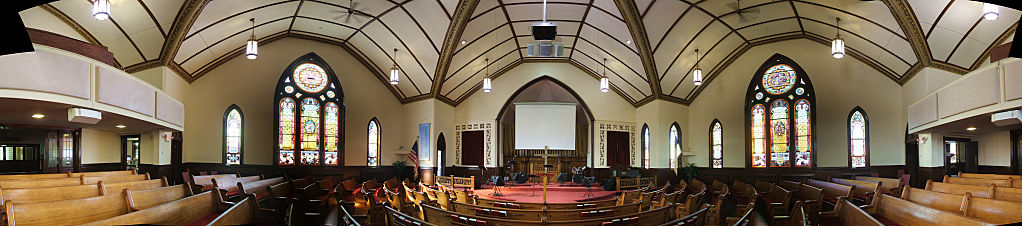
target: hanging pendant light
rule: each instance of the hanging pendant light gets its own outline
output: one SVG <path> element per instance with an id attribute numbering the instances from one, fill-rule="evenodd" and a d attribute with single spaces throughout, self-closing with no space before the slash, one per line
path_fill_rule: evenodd
<path id="1" fill-rule="evenodd" d="M 483 81 L 482 88 L 483 92 L 491 92 L 492 88 L 492 83 L 488 69 L 488 57 L 485 61 L 486 65 L 484 65 L 485 71 L 485 76 Z"/>
<path id="2" fill-rule="evenodd" d="M 397 53 L 398 49 L 395 48 L 394 51 L 393 61 L 393 65 L 391 69 L 390 70 L 390 75 L 389 80 L 391 85 L 397 85 L 399 82 L 399 76 L 400 70 L 397 65 L 396 62 Z"/>
<path id="3" fill-rule="evenodd" d="M 840 59 L 841 57 L 842 59 L 845 54 L 845 45 L 844 41 L 840 37 L 840 18 L 836 18 L 837 30 L 837 34 L 832 42 L 832 57 Z"/>
<path id="4" fill-rule="evenodd" d="M 105 20 L 109 18 L 110 16 L 110 4 L 109 0 L 95 0 L 91 3 L 93 3 L 92 14 L 96 20 Z"/>
<path id="5" fill-rule="evenodd" d="M 696 58 L 696 63 L 693 72 L 693 84 L 697 86 L 701 85 L 703 81 L 703 73 L 701 69 L 698 64 L 699 59 L 699 50 L 695 48 Z"/>
<path id="6" fill-rule="evenodd" d="M 992 20 L 990 21 L 997 20 L 999 17 L 998 6 L 994 4 L 987 3 L 983 3 L 983 17 L 987 20 Z"/>
<path id="7" fill-rule="evenodd" d="M 603 92 L 609 92 L 609 80 L 606 73 L 607 68 L 606 65 L 606 58 L 603 58 L 603 73 L 600 80 L 600 91 Z"/>
<path id="8" fill-rule="evenodd" d="M 252 24 L 252 33 L 249 40 L 247 41 L 246 50 L 246 55 L 247 59 L 253 60 L 257 58 L 258 54 L 258 42 L 256 39 L 254 31 L 255 27 L 254 20 L 254 18 L 251 18 L 250 20 Z"/>

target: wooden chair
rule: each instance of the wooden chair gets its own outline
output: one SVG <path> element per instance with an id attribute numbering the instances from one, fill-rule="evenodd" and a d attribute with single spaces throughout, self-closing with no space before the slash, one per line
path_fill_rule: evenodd
<path id="1" fill-rule="evenodd" d="M 659 201 L 655 201 L 652 206 L 653 209 L 655 209 L 667 206 L 671 206 L 677 201 L 678 197 L 680 197 L 683 192 L 684 191 L 676 191 L 669 194 L 663 195 Z"/>
<path id="2" fill-rule="evenodd" d="M 766 192 L 771 190 L 773 186 L 773 183 L 768 182 L 757 179 L 754 183 L 754 188 L 758 191 L 762 192 Z"/>
<path id="3" fill-rule="evenodd" d="M 139 225 L 143 224 L 160 225 L 189 225 L 198 224 L 205 225 L 222 211 L 227 209 L 232 206 L 231 203 L 225 202 L 218 190 L 212 190 L 172 202 L 128 214 L 118 216 L 104 220 L 91 223 L 87 225 Z"/>
<path id="4" fill-rule="evenodd" d="M 458 202 L 473 204 L 475 204 L 477 200 L 475 200 L 477 196 L 469 193 L 468 191 L 464 190 L 455 190 L 455 194 L 456 200 Z"/>
<path id="5" fill-rule="evenodd" d="M 137 211 L 142 210 L 174 201 L 193 195 L 193 192 L 190 186 L 182 185 L 178 185 L 174 186 L 164 187 L 144 190 L 123 190 L 128 198 L 127 202 L 129 207 L 133 211 Z"/>

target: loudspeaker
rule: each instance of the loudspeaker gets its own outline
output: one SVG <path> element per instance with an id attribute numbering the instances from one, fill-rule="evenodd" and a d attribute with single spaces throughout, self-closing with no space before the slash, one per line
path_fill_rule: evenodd
<path id="1" fill-rule="evenodd" d="M 532 34 L 535 40 L 540 41 L 552 41 L 556 38 L 557 32 L 557 24 L 550 22 L 538 22 L 533 24 L 531 28 Z"/>

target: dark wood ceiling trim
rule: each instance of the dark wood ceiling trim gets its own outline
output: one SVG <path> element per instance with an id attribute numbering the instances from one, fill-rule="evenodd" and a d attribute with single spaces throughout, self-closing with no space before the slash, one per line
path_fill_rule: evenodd
<path id="1" fill-rule="evenodd" d="M 731 25 L 723 21 L 720 17 L 715 15 L 711 13 L 707 10 L 696 4 L 691 3 L 690 0 L 680 0 L 690 4 L 697 9 L 710 16 L 713 17 L 713 21 L 719 22 L 725 26 L 729 29 L 733 31 L 736 30 Z M 744 42 L 748 42 L 748 39 L 747 39 L 739 33 L 738 36 L 742 38 Z"/>
<path id="2" fill-rule="evenodd" d="M 81 25 L 58 9 L 49 4 L 45 4 L 38 6 L 63 22 L 71 28 L 89 43 L 91 44 L 103 46 L 103 44 L 93 35 Z M 116 67 L 122 67 L 115 57 L 114 62 Z"/>
<path id="3" fill-rule="evenodd" d="M 507 66 L 502 68 L 491 75 L 491 80 L 496 81 L 498 78 L 509 70 L 516 67 L 520 65 L 524 62 L 524 59 L 519 58 L 514 61 Z M 454 100 L 455 106 L 459 105 L 461 103 L 479 90 L 482 87 L 476 86 L 471 88 L 467 91 L 462 93 Z M 445 96 L 440 94 L 440 97 L 448 98 Z"/>
<path id="4" fill-rule="evenodd" d="M 658 0 L 652 0 L 647 6 L 645 10 L 641 13 L 640 19 L 644 19 L 645 17 L 649 12 L 652 7 L 656 2 Z"/>
<path id="5" fill-rule="evenodd" d="M 204 7 L 211 0 L 189 0 L 184 2 L 176 17 L 174 22 L 171 27 L 168 36 L 161 50 L 160 59 L 164 65 L 176 64 L 179 69 L 180 65 L 173 61 L 179 50 L 181 45 L 186 38 L 187 33 L 191 28 Z M 194 76 L 187 78 L 188 81 L 194 81 Z M 188 75 L 186 72 L 184 75 Z"/>
<path id="6" fill-rule="evenodd" d="M 499 4 L 501 9 L 505 16 L 506 21 L 510 22 L 511 24 L 511 20 L 508 12 L 505 5 L 502 0 L 497 0 L 498 4 Z M 510 30 L 511 30 L 512 36 L 517 37 L 517 33 L 514 28 L 514 26 L 509 26 Z M 516 42 L 516 46 L 522 46 L 518 41 L 516 37 L 515 42 Z M 519 56 L 520 58 L 524 58 L 524 54 L 523 56 L 519 50 Z"/>
<path id="7" fill-rule="evenodd" d="M 233 14 L 229 15 L 218 20 L 212 23 L 198 29 L 194 32 L 186 34 L 184 40 L 190 39 L 192 37 L 202 32 L 211 27 L 221 23 L 229 19 L 243 15 L 265 8 L 282 4 L 299 1 L 299 2 L 304 0 L 287 0 L 264 5 L 249 9 Z M 213 0 L 202 0 L 206 2 L 200 7 L 204 7 L 208 2 Z M 186 5 L 190 1 L 186 1 Z M 192 24 L 194 24 L 194 20 L 193 18 Z M 183 14 L 179 14 L 180 17 Z M 198 15 L 196 13 L 196 19 Z M 201 13 L 201 8 L 199 13 Z"/>
<path id="8" fill-rule="evenodd" d="M 846 54 L 866 64 L 882 74 L 883 74 L 896 83 L 898 83 L 901 77 L 901 74 L 875 59 L 860 51 L 855 48 L 846 46 Z M 814 41 L 824 46 L 830 47 L 831 43 L 831 39 L 829 37 L 810 32 L 806 32 L 806 38 L 812 41 Z M 911 64 L 906 65 L 911 67 Z"/>
<path id="9" fill-rule="evenodd" d="M 661 80 L 666 76 L 668 71 L 673 67 L 675 63 L 677 63 L 679 58 L 683 55 L 688 48 L 708 27 L 714 23 L 712 19 L 698 32 L 692 38 L 687 41 L 685 45 L 681 48 L 673 59 L 672 59 L 670 64 L 664 69 L 664 73 L 659 75 Z M 731 31 L 734 32 L 734 30 Z"/>
<path id="10" fill-rule="evenodd" d="M 445 82 L 455 78 L 461 71 L 465 69 L 468 65 L 489 53 L 498 47 L 507 43 L 513 39 L 514 38 L 508 38 L 492 46 L 488 49 L 479 53 L 473 54 L 476 56 L 463 63 L 457 68 L 459 69 L 447 74 L 451 77 L 446 77 L 444 81 Z M 508 52 L 511 53 L 515 52 L 521 47 L 512 47 L 513 50 Z"/>
<path id="11" fill-rule="evenodd" d="M 924 68 L 924 67 L 921 62 L 917 62 L 916 64 L 912 65 L 912 66 L 902 77 L 899 81 L 898 80 L 899 85 L 903 85 L 909 81 Z"/>
<path id="12" fill-rule="evenodd" d="M 428 42 L 429 42 L 431 47 L 434 49 L 436 54 L 440 54 L 440 50 L 436 45 L 432 37 L 430 37 L 429 33 L 425 31 L 425 30 L 422 26 L 418 21 L 415 16 L 410 13 L 402 4 L 400 7 L 403 12 L 408 16 L 419 29 L 422 34 L 426 37 Z M 444 13 L 446 14 L 446 10 Z"/>
<path id="13" fill-rule="evenodd" d="M 188 82 L 188 83 L 192 83 L 194 80 L 190 75 L 190 74 L 183 69 L 180 65 L 175 62 L 171 61 L 170 63 L 165 66 L 168 67 L 168 68 L 184 80 Z"/>
<path id="14" fill-rule="evenodd" d="M 509 23 L 505 23 L 498 26 L 497 26 L 472 40 L 467 42 L 459 48 L 455 47 L 458 50 L 454 50 L 453 56 L 454 55 L 458 55 L 461 51 L 466 49 L 470 46 L 478 41 L 482 41 L 482 39 L 494 32 L 501 29 L 502 28 L 506 25 L 509 25 Z M 459 36 L 459 40 L 454 40 L 455 43 L 460 43 L 460 38 Z M 456 46 L 459 44 L 453 44 Z"/>
<path id="15" fill-rule="evenodd" d="M 590 75 L 594 79 L 598 81 L 600 78 L 598 74 L 592 69 L 587 67 L 583 64 L 573 59 L 570 59 L 566 62 L 574 66 L 580 70 Z M 609 88 L 627 101 L 634 106 L 636 106 L 638 99 L 630 96 L 614 83 L 610 83 L 610 87 Z"/>
<path id="16" fill-rule="evenodd" d="M 639 93 L 644 96 L 649 95 L 645 93 L 634 84 L 627 79 L 619 73 L 616 71 L 609 68 L 605 69 L 623 81 Z M 596 58 L 591 55 L 590 55 L 583 51 L 579 50 L 578 52 L 584 56 L 595 62 L 600 63 L 600 59 Z M 596 78 L 599 78 L 599 74 L 597 74 L 594 68 L 594 73 L 592 73 L 598 77 Z M 576 61 L 578 60 L 572 59 L 570 59 Z"/>
<path id="17" fill-rule="evenodd" d="M 335 21 L 326 20 L 319 18 L 303 16 L 300 15 L 295 18 L 307 19 L 327 23 L 354 30 L 357 30 L 358 28 L 348 25 L 340 23 L 334 22 Z"/>
<path id="18" fill-rule="evenodd" d="M 159 59 L 154 59 L 123 67 L 123 71 L 128 73 L 131 74 L 142 71 L 158 67 L 163 66 L 163 62 Z"/>
<path id="19" fill-rule="evenodd" d="M 627 45 L 626 42 L 621 40 L 616 37 L 615 37 L 598 26 L 595 26 L 591 24 L 583 22 L 583 25 L 587 26 L 599 32 L 613 40 L 622 46 L 623 46 L 629 51 L 639 56 L 639 52 L 635 49 L 630 48 L 628 43 Z"/>
<path id="20" fill-rule="evenodd" d="M 146 11 L 150 18 L 158 29 L 165 39 L 167 38 L 167 34 L 165 30 L 162 27 L 159 22 L 155 17 L 150 8 L 141 0 L 137 0 L 137 1 L 143 8 Z"/>
<path id="21" fill-rule="evenodd" d="M 378 50 L 383 52 L 385 56 L 387 56 L 392 62 L 396 62 L 395 58 L 389 53 L 389 49 L 383 47 L 377 42 L 373 39 L 367 34 L 360 30 L 355 34 L 360 33 L 365 36 L 367 40 L 368 40 L 376 46 Z M 410 77 L 407 72 L 400 64 L 396 64 L 399 70 L 404 73 L 398 73 L 404 76 L 407 81 L 411 82 L 414 89 L 418 92 L 418 96 L 422 94 L 422 92 L 418 87 L 414 81 Z M 384 71 L 384 69 L 380 68 L 381 71 Z M 428 73 L 427 76 L 428 78 Z"/>
<path id="22" fill-rule="evenodd" d="M 1016 22 L 1002 33 L 997 39 L 990 44 L 979 58 L 978 57 L 968 70 L 972 71 L 978 69 L 982 65 L 983 61 L 990 57 L 990 54 L 993 49 L 1003 43 L 1015 33 L 1019 24 Z"/>
<path id="23" fill-rule="evenodd" d="M 385 23 L 381 20 L 378 20 L 379 24 L 386 28 L 390 33 L 401 45 L 407 51 L 407 55 L 412 57 L 412 58 L 430 81 L 432 83 L 434 80 L 434 76 L 431 76 L 430 72 L 426 69 L 419 58 L 419 54 L 416 54 L 404 41 L 398 34 Z M 420 94 L 424 92 L 416 86 L 416 89 Z M 367 33 L 366 36 L 372 40 L 372 36 L 371 38 Z M 396 56 L 392 56 L 392 59 L 398 57 Z"/>
<path id="24" fill-rule="evenodd" d="M 825 8 L 836 11 L 855 17 L 867 22 L 874 24 L 874 25 L 883 29 L 902 39 L 909 39 L 903 35 L 898 33 L 894 30 L 883 25 L 873 20 L 850 12 L 843 9 L 838 8 L 827 5 L 819 4 L 821 3 L 812 2 L 801 0 L 789 0 L 792 1 L 797 1 L 797 2 L 820 7 Z M 902 0 L 894 0 L 897 1 L 904 1 Z M 914 13 L 913 16 L 914 18 Z"/>
<path id="25" fill-rule="evenodd" d="M 667 93 L 667 95 L 674 95 L 680 85 L 681 84 L 686 82 L 688 75 L 690 75 L 697 65 L 705 59 L 709 54 L 711 52 L 725 40 L 732 34 L 737 34 L 736 30 L 731 32 L 720 39 L 712 46 L 708 49 L 703 50 L 705 51 L 696 61 L 693 65 L 686 70 L 682 77 L 676 85 L 672 88 L 671 92 Z M 712 68 L 707 72 L 711 72 L 717 68 L 721 64 L 718 63 Z M 730 50 L 733 52 L 735 50 Z"/>
<path id="26" fill-rule="evenodd" d="M 943 61 L 950 63 L 950 59 L 961 45 L 969 36 L 974 29 L 985 19 L 981 16 L 981 17 L 976 20 L 976 21 L 970 28 L 961 38 L 957 43 L 950 53 L 948 55 Z"/>
<path id="27" fill-rule="evenodd" d="M 422 94 L 414 96 L 405 98 L 406 99 L 400 99 L 399 101 L 403 104 L 405 104 L 420 101 L 424 100 L 433 99 L 431 95 L 429 94 Z"/>
<path id="28" fill-rule="evenodd" d="M 614 14 L 607 10 L 593 4 L 593 2 L 588 3 L 591 7 L 603 12 L 609 16 L 614 18 L 621 22 L 625 22 L 625 18 L 622 17 Z M 587 9 L 586 14 L 586 16 L 589 12 Z M 583 20 L 579 20 L 581 21 L 585 21 L 584 18 Z M 636 14 L 638 14 L 637 11 Z"/>
<path id="29" fill-rule="evenodd" d="M 378 15 L 373 16 L 375 15 L 364 14 L 371 17 L 371 19 L 365 23 L 363 24 L 357 29 L 359 31 L 353 33 L 343 40 L 347 41 L 349 40 L 356 35 L 356 34 L 361 33 L 362 29 L 363 29 L 374 22 L 379 21 L 379 18 L 388 13 L 399 7 L 400 6 L 396 5 L 382 12 Z"/>
<path id="30" fill-rule="evenodd" d="M 380 81 L 383 86 L 387 87 L 397 100 L 405 99 L 396 86 L 390 85 L 386 78 L 372 62 L 368 61 L 366 56 L 345 42 L 295 32 L 289 33 L 285 30 L 277 33 L 264 37 L 258 41 L 264 46 L 279 40 L 287 38 L 294 38 L 319 42 L 339 47 L 356 59 L 371 73 Z M 202 69 L 194 73 L 189 82 L 193 82 L 224 63 L 243 54 L 244 45 L 219 57 L 214 61 L 202 67 Z M 174 63 L 167 67 L 180 74 L 188 74 L 178 64 Z"/>
<path id="31" fill-rule="evenodd" d="M 652 50 L 651 50 L 644 24 L 636 6 L 634 1 L 628 0 L 616 0 L 615 2 L 622 15 L 626 20 L 626 24 L 631 34 L 634 45 L 643 64 L 644 70 L 653 98 L 659 98 L 662 94 L 660 82 L 658 75 Z"/>
<path id="32" fill-rule="evenodd" d="M 455 13 L 450 11 L 446 8 L 446 7 L 440 0 L 436 0 L 437 5 L 444 11 L 448 19 L 449 20 L 453 20 L 452 14 Z"/>
<path id="33" fill-rule="evenodd" d="M 290 32 L 293 28 L 294 23 L 297 18 L 298 15 L 301 10 L 301 9 L 304 4 L 305 0 L 300 0 L 297 7 L 296 6 L 295 12 L 291 18 L 290 24 L 289 25 L 287 31 Z"/>
<path id="34" fill-rule="evenodd" d="M 905 35 L 916 56 L 917 60 L 923 67 L 933 65 L 932 54 L 927 42 L 926 37 L 922 30 L 921 24 L 907 1 L 903 0 L 883 0 L 899 25 Z M 904 78 L 909 78 L 914 76 L 914 74 L 904 74 L 898 81 L 899 84 L 904 84 Z"/>
<path id="35" fill-rule="evenodd" d="M 489 13 L 492 11 L 500 8 L 500 5 L 495 5 L 495 6 L 480 12 L 478 15 L 475 15 L 471 17 L 468 21 L 469 23 L 472 22 L 478 18 L 483 16 L 484 15 Z M 475 0 L 477 1 L 479 0 Z"/>
<path id="36" fill-rule="evenodd" d="M 659 99 L 674 103 L 680 104 L 686 106 L 687 106 L 691 104 L 691 101 L 676 97 L 668 95 L 661 95 Z"/>
<path id="37" fill-rule="evenodd" d="M 646 79 L 640 71 L 636 70 L 630 65 L 625 63 L 616 55 L 610 53 L 605 49 L 596 43 L 582 37 L 576 37 L 582 40 L 591 45 L 602 52 L 604 57 L 608 56 L 614 60 L 622 64 L 644 82 L 649 83 L 650 81 Z M 595 61 L 600 62 L 599 59 Z M 572 47 L 573 49 L 576 47 Z M 596 58 L 592 58 L 595 60 Z M 578 50 L 581 51 L 583 50 Z"/>
<path id="38" fill-rule="evenodd" d="M 477 76 L 480 72 L 484 72 L 483 70 L 479 70 L 471 73 L 471 74 L 447 92 L 442 95 L 448 96 L 468 81 Z M 497 64 L 500 61 L 515 52 L 520 50 L 516 49 L 512 50 L 489 62 L 489 64 L 486 64 L 486 67 Z M 505 67 L 500 67 L 496 70 L 498 71 L 500 70 Z M 457 71 L 451 75 L 457 75 L 458 73 Z M 478 57 L 470 61 L 469 61 L 470 62 L 475 61 Z M 455 77 L 452 77 L 447 80 L 453 79 Z M 484 53 L 479 56 L 486 55 Z"/>
<path id="39" fill-rule="evenodd" d="M 112 16 L 108 18 L 109 21 L 115 25 L 115 26 L 129 42 L 134 48 L 140 56 L 142 59 L 142 61 L 146 61 L 147 59 L 138 46 L 134 41 L 126 32 L 115 20 Z"/>
<path id="40" fill-rule="evenodd" d="M 802 18 L 805 20 L 815 22 L 833 28 L 839 29 L 847 34 L 851 34 L 861 39 L 866 41 L 880 49 L 884 51 L 898 59 L 907 65 L 911 65 L 915 62 L 909 62 L 905 59 L 899 55 L 870 39 L 857 33 L 847 30 L 843 28 L 836 27 L 835 25 L 820 21 L 810 18 Z M 830 41 L 828 39 L 828 46 Z M 826 38 L 829 39 L 831 38 Z"/>
<path id="41" fill-rule="evenodd" d="M 431 85 L 430 94 L 436 98 L 447 78 L 447 72 L 450 67 L 451 61 L 458 51 L 457 45 L 459 44 L 464 30 L 469 22 L 469 18 L 473 13 L 478 4 L 479 0 L 462 0 L 455 9 L 454 17 L 450 22 L 444 39 L 443 46 L 438 57 L 438 62 L 434 73 L 436 77 Z M 485 36 L 484 33 L 480 38 Z"/>
<path id="42" fill-rule="evenodd" d="M 574 36 L 577 37 L 580 35 L 582 28 L 583 30 L 584 23 L 589 14 L 589 12 L 593 6 L 593 0 L 589 0 L 589 4 L 586 8 L 580 21 L 578 25 L 578 27 Z M 574 47 L 577 44 L 578 40 L 579 39 L 575 38 L 570 46 Z M 568 57 L 569 59 L 573 56 L 574 52 L 574 48 L 573 48 L 571 52 L 568 53 Z"/>
<path id="43" fill-rule="evenodd" d="M 452 107 L 456 107 L 458 103 L 455 101 L 445 96 L 439 95 L 441 96 L 437 96 L 434 98 Z"/>
<path id="44" fill-rule="evenodd" d="M 682 18 L 684 18 L 687 14 L 693 8 L 692 5 L 689 5 L 682 14 L 679 15 L 671 25 L 664 33 L 652 50 L 653 53 L 657 52 L 664 41 L 668 35 L 670 35 L 674 28 L 678 25 Z M 682 3 L 688 3 L 683 1 L 682 1 Z M 651 6 L 648 8 L 652 8 L 652 4 Z"/>
<path id="45" fill-rule="evenodd" d="M 209 49 L 229 39 L 238 35 L 244 34 L 254 29 L 251 27 L 239 31 L 229 35 L 208 45 L 200 50 L 192 54 L 188 57 L 178 63 L 184 64 L 188 62 L 195 57 Z M 293 17 L 288 16 L 268 21 L 261 23 L 255 25 L 254 28 L 257 28 L 263 27 L 269 24 L 288 19 L 292 19 Z M 243 46 L 244 46 L 244 43 L 239 43 Z M 284 32 L 288 32 L 288 30 L 284 30 Z"/>
<path id="46" fill-rule="evenodd" d="M 956 0 L 950 0 L 945 6 L 933 23 L 931 25 L 927 32 L 925 33 L 925 37 L 928 38 L 937 25 L 955 1 Z M 922 26 L 921 22 L 918 26 Z"/>
<path id="47" fill-rule="evenodd" d="M 790 6 L 793 12 L 794 12 L 794 16 L 797 18 L 800 29 L 802 33 L 805 33 L 805 29 L 797 9 L 793 1 L 789 1 Z"/>

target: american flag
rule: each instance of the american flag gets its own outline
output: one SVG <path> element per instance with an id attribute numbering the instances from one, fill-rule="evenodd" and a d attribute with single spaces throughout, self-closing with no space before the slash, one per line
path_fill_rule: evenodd
<path id="1" fill-rule="evenodd" d="M 409 159 L 413 164 L 414 168 L 413 167 L 414 174 L 413 178 L 417 178 L 418 176 L 419 161 L 418 160 L 418 138 L 417 138 L 407 156 Z"/>

